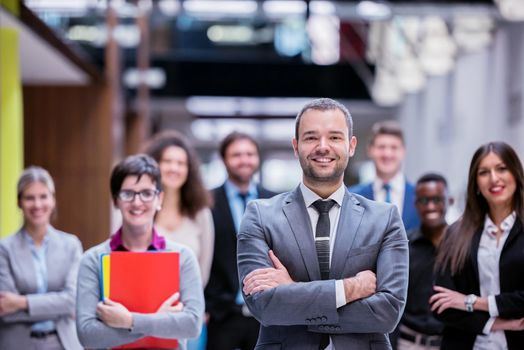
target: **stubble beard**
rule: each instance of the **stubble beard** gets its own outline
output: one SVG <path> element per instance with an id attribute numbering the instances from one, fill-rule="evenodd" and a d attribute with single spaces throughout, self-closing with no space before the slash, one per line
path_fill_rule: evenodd
<path id="1" fill-rule="evenodd" d="M 300 163 L 303 170 L 303 174 L 306 179 L 312 183 L 327 184 L 335 184 L 339 182 L 343 177 L 345 169 L 347 168 L 348 163 L 346 160 L 345 166 L 338 166 L 329 174 L 322 174 L 316 171 L 316 169 L 305 159 L 300 158 Z"/>

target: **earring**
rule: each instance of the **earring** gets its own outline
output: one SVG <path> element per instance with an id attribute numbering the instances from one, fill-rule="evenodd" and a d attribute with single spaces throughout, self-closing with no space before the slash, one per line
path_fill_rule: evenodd
<path id="1" fill-rule="evenodd" d="M 157 206 L 157 211 L 160 211 L 162 208 L 162 206 L 160 205 Z"/>

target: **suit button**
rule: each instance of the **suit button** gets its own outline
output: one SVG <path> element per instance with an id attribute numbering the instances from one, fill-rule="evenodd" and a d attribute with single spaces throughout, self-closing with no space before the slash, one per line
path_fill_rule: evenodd
<path id="1" fill-rule="evenodd" d="M 327 320 L 327 318 L 328 317 L 325 316 L 321 317 L 321 320 L 324 322 L 328 321 Z"/>
<path id="2" fill-rule="evenodd" d="M 329 326 L 329 330 L 333 331 L 334 329 L 335 331 L 335 326 Z"/>
<path id="3" fill-rule="evenodd" d="M 320 329 L 318 330 L 324 330 L 325 327 L 322 325 L 321 324 L 318 328 Z"/>
<path id="4" fill-rule="evenodd" d="M 342 329 L 341 328 L 340 326 L 336 326 L 335 329 L 336 330 L 338 331 Z"/>
<path id="5" fill-rule="evenodd" d="M 311 323 L 311 319 L 307 318 L 306 321 L 306 323 Z"/>

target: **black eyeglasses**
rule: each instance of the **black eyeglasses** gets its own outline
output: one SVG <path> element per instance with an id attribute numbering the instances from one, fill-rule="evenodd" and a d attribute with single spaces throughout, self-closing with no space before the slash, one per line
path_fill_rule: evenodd
<path id="1" fill-rule="evenodd" d="M 433 203 L 436 205 L 439 205 L 445 203 L 446 198 L 445 197 L 437 196 L 434 196 L 430 197 L 419 197 L 416 199 L 416 203 L 422 205 L 427 205 L 432 202 Z"/>
<path id="2" fill-rule="evenodd" d="M 118 197 L 121 201 L 126 202 L 130 202 L 134 201 L 136 195 L 138 195 L 141 201 L 144 202 L 151 202 L 159 192 L 158 190 L 148 189 L 137 192 L 132 190 L 122 190 L 118 193 Z"/>

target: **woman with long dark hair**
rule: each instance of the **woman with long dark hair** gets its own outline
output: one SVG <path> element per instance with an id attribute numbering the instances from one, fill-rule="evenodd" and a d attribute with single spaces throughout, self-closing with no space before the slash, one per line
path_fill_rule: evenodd
<path id="1" fill-rule="evenodd" d="M 441 349 L 484 349 L 488 350 L 521 349 L 524 345 L 524 259 L 524 173 L 522 165 L 515 151 L 505 142 L 491 142 L 481 146 L 474 154 L 469 169 L 466 204 L 463 216 L 451 226 L 439 248 L 435 266 L 437 274 L 435 285 L 435 294 L 430 298 L 430 302 L 437 317 L 445 323 Z"/>
<path id="2" fill-rule="evenodd" d="M 194 149 L 181 134 L 173 130 L 158 133 L 146 147 L 146 153 L 157 161 L 160 169 L 164 196 L 161 208 L 155 218 L 155 226 L 160 234 L 172 241 L 184 244 L 191 248 L 197 257 L 202 276 L 204 288 L 209 277 L 213 255 L 214 239 L 214 229 L 212 216 L 209 208 L 211 203 L 210 195 L 203 185 L 199 167 L 200 163 Z"/>

